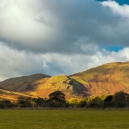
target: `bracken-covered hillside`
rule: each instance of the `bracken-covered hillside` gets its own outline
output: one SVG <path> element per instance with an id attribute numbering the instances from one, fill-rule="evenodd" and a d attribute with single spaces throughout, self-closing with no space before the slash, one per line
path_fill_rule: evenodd
<path id="1" fill-rule="evenodd" d="M 95 68 L 92 68 L 86 71 L 74 74 L 75 75 L 71 75 L 71 78 L 73 78 L 78 81 L 82 83 L 88 90 L 88 94 L 93 95 L 110 94 L 114 94 L 116 92 L 121 90 L 122 91 L 129 92 L 129 62 L 116 62 L 114 63 L 110 63 L 99 66 Z"/>
<path id="2" fill-rule="evenodd" d="M 6 98 L 7 94 L 11 99 L 11 95 L 16 96 L 16 97 L 22 95 L 22 96 L 39 97 L 47 98 L 50 93 L 54 91 L 59 90 L 66 94 L 66 98 L 76 97 L 77 98 L 89 96 L 93 95 L 98 96 L 104 94 L 114 94 L 115 92 L 122 91 L 129 93 L 129 62 L 116 62 L 114 63 L 110 63 L 106 64 L 87 70 L 86 71 L 77 73 L 70 76 L 63 75 L 53 76 L 51 77 L 47 75 L 41 74 L 37 74 L 29 76 L 25 76 L 21 77 L 8 79 L 2 82 L 0 82 L 0 90 L 1 90 L 0 94 L 0 98 Z"/>

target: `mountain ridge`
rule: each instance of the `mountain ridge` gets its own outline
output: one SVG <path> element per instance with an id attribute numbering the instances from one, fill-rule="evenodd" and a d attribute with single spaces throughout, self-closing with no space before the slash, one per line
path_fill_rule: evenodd
<path id="1" fill-rule="evenodd" d="M 77 79 L 75 80 L 83 79 L 88 82 L 88 84 L 92 86 L 93 87 L 89 90 L 91 91 L 89 94 L 97 95 L 102 94 L 113 94 L 118 91 L 121 90 L 128 92 L 129 92 L 129 74 L 129 62 L 112 62 L 114 63 L 110 63 L 104 64 L 100 66 L 93 68 L 90 69 L 83 72 L 80 72 L 75 74 L 70 77 L 75 78 Z M 96 93 L 94 92 L 102 91 L 103 89 L 103 92 Z M 85 85 L 84 82 L 83 84 Z M 95 89 L 96 86 L 96 91 Z"/>
<path id="2" fill-rule="evenodd" d="M 0 82 L 0 88 L 3 89 L 15 92 L 17 92 L 29 95 L 33 97 L 47 97 L 50 92 L 52 92 L 56 90 L 60 90 L 66 94 L 66 98 L 76 97 L 76 98 L 89 96 L 94 95 L 99 96 L 97 95 L 108 94 L 113 94 L 116 92 L 121 90 L 129 93 L 129 61 L 125 62 L 114 62 L 105 64 L 80 72 L 70 75 L 71 76 L 63 75 L 51 76 L 43 74 L 36 74 L 28 76 L 24 76 L 15 78 L 11 78 Z"/>

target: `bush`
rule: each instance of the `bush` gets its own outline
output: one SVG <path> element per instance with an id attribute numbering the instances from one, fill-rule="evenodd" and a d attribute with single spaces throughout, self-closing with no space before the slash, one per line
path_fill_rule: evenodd
<path id="1" fill-rule="evenodd" d="M 113 97 L 112 100 L 114 106 L 116 107 L 120 107 L 120 108 L 128 106 L 129 96 L 128 94 L 122 91 L 118 91 L 120 92 L 116 92 Z"/>
<path id="2" fill-rule="evenodd" d="M 33 104 L 32 101 L 33 103 L 32 98 L 28 97 L 30 98 L 24 97 L 19 97 L 17 103 L 15 104 L 19 107 L 33 107 Z"/>
<path id="3" fill-rule="evenodd" d="M 112 107 L 113 105 L 112 98 L 113 100 L 113 95 L 109 95 L 105 97 L 107 98 L 104 99 L 104 107 Z"/>
<path id="4" fill-rule="evenodd" d="M 44 107 L 46 102 L 46 99 L 45 99 L 38 97 L 39 98 L 34 98 L 33 101 L 34 102 L 34 106 L 39 107 Z"/>
<path id="5" fill-rule="evenodd" d="M 83 98 L 85 99 L 80 99 L 82 100 L 78 101 L 78 105 L 77 103 L 78 107 L 81 107 L 82 108 L 87 106 L 87 98 Z"/>
<path id="6" fill-rule="evenodd" d="M 77 98 L 71 98 L 66 102 L 70 105 L 68 106 L 77 107 L 78 103 L 78 102 Z"/>
<path id="7" fill-rule="evenodd" d="M 0 108 L 10 108 L 14 106 L 9 100 L 1 100 L 0 103 Z"/>
<path id="8" fill-rule="evenodd" d="M 99 97 L 95 97 L 97 96 L 94 97 L 89 99 L 88 102 L 88 106 L 94 108 L 99 107 L 103 107 L 104 101 Z"/>

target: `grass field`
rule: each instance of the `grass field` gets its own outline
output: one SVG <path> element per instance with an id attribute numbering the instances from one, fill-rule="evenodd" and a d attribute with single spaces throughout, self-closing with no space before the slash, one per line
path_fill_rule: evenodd
<path id="1" fill-rule="evenodd" d="M 0 110 L 0 129 L 129 129 L 129 111 L 125 110 Z"/>

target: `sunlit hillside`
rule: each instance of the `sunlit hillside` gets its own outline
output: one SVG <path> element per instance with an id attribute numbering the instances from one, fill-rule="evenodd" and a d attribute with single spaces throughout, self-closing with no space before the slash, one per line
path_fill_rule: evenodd
<path id="1" fill-rule="evenodd" d="M 95 95 L 97 96 L 107 94 L 113 94 L 118 91 L 124 91 L 129 93 L 129 62 L 116 62 L 114 63 L 110 63 L 99 66 L 95 68 L 92 68 L 83 72 L 81 72 L 74 74 L 70 76 L 63 75 L 53 76 L 51 77 L 47 75 L 41 74 L 37 74 L 29 76 L 25 76 L 16 78 L 8 79 L 2 82 L 0 82 L 0 98 L 2 99 L 7 98 L 16 99 L 18 95 L 19 96 L 23 96 L 40 97 L 47 98 L 50 93 L 54 91 L 59 90 L 66 94 L 66 99 L 69 98 L 74 97 L 78 98 L 88 96 Z"/>
<path id="2" fill-rule="evenodd" d="M 0 82 L 0 99 L 7 99 L 13 101 L 17 100 L 17 98 L 21 96 L 28 97 L 34 97 L 26 92 L 31 91 L 32 91 L 36 88 L 38 84 L 37 81 L 41 79 L 49 78 L 50 76 L 42 74 L 35 74 L 33 75 L 20 77 L 7 79 L 7 80 Z"/>
<path id="3" fill-rule="evenodd" d="M 45 80 L 43 79 L 42 79 L 36 82 L 39 84 L 35 90 L 31 92 L 29 92 L 31 95 L 36 96 L 46 97 L 52 92 L 58 90 L 62 91 L 64 94 L 65 92 L 66 98 L 76 97 L 80 97 L 87 96 L 87 92 L 86 94 L 87 90 L 86 87 L 82 86 L 84 85 L 74 79 L 72 79 L 69 77 L 65 75 L 60 75 L 58 76 L 54 76 L 50 78 Z"/>
<path id="4" fill-rule="evenodd" d="M 12 101 L 16 101 L 18 98 L 22 96 L 23 97 L 33 97 L 31 95 L 23 93 L 10 91 L 6 90 L 0 89 L 0 99 L 4 100 L 2 99 L 4 99 Z"/>
<path id="5" fill-rule="evenodd" d="M 6 80 L 2 82 L 0 82 L 0 88 L 12 91 L 22 92 L 29 91 L 35 89 L 35 88 L 38 84 L 36 82 L 41 79 L 47 78 L 51 77 L 50 76 L 42 74 L 33 74 L 35 75 L 25 76 L 15 78 L 11 78 Z"/>
<path id="6" fill-rule="evenodd" d="M 122 90 L 126 92 L 129 92 L 129 62 L 114 62 L 116 63 L 111 63 L 105 64 L 101 66 L 96 67 L 83 72 L 77 73 L 73 75 L 71 75 L 71 78 L 73 78 L 80 82 L 84 85 L 85 85 L 89 92 L 87 92 L 91 95 L 109 94 L 113 94 L 118 91 Z"/>

